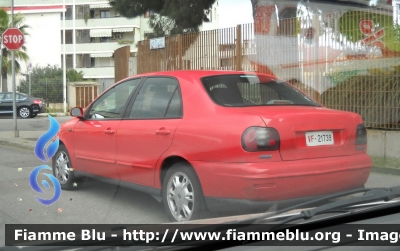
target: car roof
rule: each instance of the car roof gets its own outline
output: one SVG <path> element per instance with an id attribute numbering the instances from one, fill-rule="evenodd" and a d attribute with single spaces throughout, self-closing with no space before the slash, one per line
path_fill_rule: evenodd
<path id="1" fill-rule="evenodd" d="M 153 72 L 141 74 L 130 77 L 126 79 L 129 79 L 137 77 L 160 76 L 165 76 L 182 77 L 186 76 L 189 74 L 194 77 L 200 78 L 208 76 L 226 75 L 231 74 L 249 74 L 254 75 L 254 74 L 266 76 L 275 77 L 274 76 L 266 74 L 262 74 L 254 72 L 238 71 L 216 70 L 176 70 L 174 71 L 167 71 Z"/>

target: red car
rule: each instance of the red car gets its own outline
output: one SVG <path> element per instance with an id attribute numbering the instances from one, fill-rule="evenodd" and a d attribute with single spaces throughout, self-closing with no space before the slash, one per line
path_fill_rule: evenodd
<path id="1" fill-rule="evenodd" d="M 72 189 L 81 177 L 91 177 L 118 184 L 161 197 L 167 214 L 173 221 L 184 221 L 198 218 L 204 209 L 218 210 L 225 207 L 239 209 L 241 205 L 246 209 L 253 205 L 269 206 L 278 202 L 291 202 L 304 200 L 340 191 L 363 187 L 369 176 L 372 164 L 370 157 L 366 154 L 367 146 L 366 129 L 360 116 L 354 113 L 327 109 L 288 83 L 268 75 L 242 72 L 222 71 L 172 71 L 138 75 L 119 82 L 103 93 L 84 110 L 78 107 L 71 109 L 72 120 L 63 124 L 60 133 L 60 146 L 53 159 L 53 170 L 63 189 Z"/>

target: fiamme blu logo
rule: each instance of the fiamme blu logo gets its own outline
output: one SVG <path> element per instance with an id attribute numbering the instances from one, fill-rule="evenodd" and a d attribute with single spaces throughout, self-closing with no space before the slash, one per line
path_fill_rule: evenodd
<path id="1" fill-rule="evenodd" d="M 44 170 L 53 170 L 47 165 L 40 165 L 33 170 L 30 175 L 29 180 L 32 189 L 38 193 L 43 194 L 47 193 L 52 187 L 54 195 L 51 199 L 44 199 L 38 196 L 35 196 L 38 201 L 44 205 L 49 205 L 57 201 L 61 194 L 61 186 L 57 178 L 51 174 L 47 173 L 41 175 L 40 172 Z M 58 133 L 60 129 L 60 125 L 57 120 L 52 117 L 53 116 L 48 115 L 50 122 L 50 126 L 47 132 L 45 133 L 37 140 L 34 151 L 36 156 L 45 163 L 51 162 L 52 157 L 54 156 L 58 149 L 59 145 L 59 140 Z M 45 192 L 39 185 L 40 182 L 46 189 Z M 48 180 L 44 179 L 47 176 Z"/>

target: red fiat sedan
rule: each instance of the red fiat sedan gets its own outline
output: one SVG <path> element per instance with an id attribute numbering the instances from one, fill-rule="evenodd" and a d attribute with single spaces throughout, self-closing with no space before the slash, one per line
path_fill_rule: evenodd
<path id="1" fill-rule="evenodd" d="M 240 208 L 260 205 L 269 206 L 277 203 L 306 200 L 331 193 L 363 187 L 369 176 L 372 164 L 370 157 L 366 154 L 367 146 L 366 130 L 361 117 L 354 113 L 327 109 L 289 84 L 272 76 L 253 73 L 222 71 L 173 71 L 144 74 L 128 78 L 116 84 L 103 93 L 84 110 L 78 107 L 71 109 L 72 120 L 63 124 L 60 133 L 60 146 L 53 159 L 53 172 L 60 182 L 63 189 L 73 189 L 82 177 L 90 177 L 136 189 L 160 198 L 169 217 L 174 221 L 185 221 L 199 218 L 204 209 Z"/>

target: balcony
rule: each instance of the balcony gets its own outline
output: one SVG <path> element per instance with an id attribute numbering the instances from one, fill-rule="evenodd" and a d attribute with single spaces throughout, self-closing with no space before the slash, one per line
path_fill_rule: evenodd
<path id="1" fill-rule="evenodd" d="M 109 66 L 107 67 L 102 67 L 84 68 L 76 68 L 77 72 L 82 71 L 84 74 L 84 78 L 114 78 L 114 66 Z"/>
<path id="2" fill-rule="evenodd" d="M 113 52 L 117 49 L 124 46 L 129 45 L 131 46 L 131 52 L 137 52 L 137 47 L 136 49 L 135 43 L 129 44 L 120 44 L 117 42 L 106 42 L 102 43 L 88 43 L 76 44 L 75 47 L 75 52 L 74 49 L 74 45 L 72 44 L 67 44 L 65 45 L 66 49 L 66 53 L 69 54 L 75 53 L 78 54 L 94 53 L 109 52 Z"/>
<path id="3" fill-rule="evenodd" d="M 79 19 L 75 20 L 75 29 L 83 29 L 102 28 L 106 28 L 127 27 L 133 27 L 140 28 L 140 18 L 129 19 L 122 17 L 112 17 L 108 18 L 97 18 L 87 19 L 87 25 L 83 19 Z M 73 24 L 74 20 L 66 20 L 65 23 L 66 29 L 73 29 Z"/>

